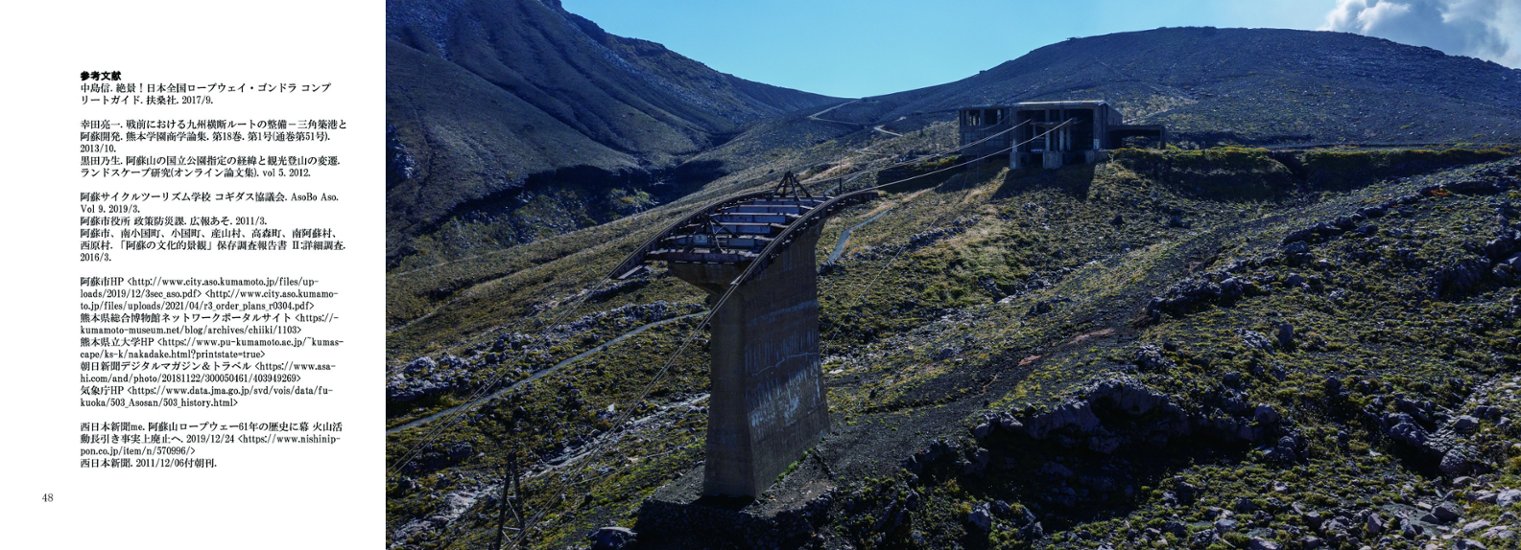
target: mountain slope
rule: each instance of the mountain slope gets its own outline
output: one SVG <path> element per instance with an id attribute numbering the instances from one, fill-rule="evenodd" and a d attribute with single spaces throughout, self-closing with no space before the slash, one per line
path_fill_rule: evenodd
<path id="1" fill-rule="evenodd" d="M 698 205 L 803 166 L 808 177 L 949 148 L 956 134 L 944 111 L 969 104 L 1061 97 L 1104 97 L 1135 118 L 1165 122 L 1193 142 L 1517 142 L 1517 71 L 1364 37 L 1285 31 L 1165 29 L 1063 42 L 960 82 L 844 104 L 816 120 L 817 107 L 744 125 L 738 136 L 683 160 L 738 166 L 693 193 L 611 222 L 388 276 L 388 459 L 388 534 L 396 548 L 474 548 L 493 540 L 507 452 L 519 453 L 532 541 L 547 548 L 583 545 L 597 526 L 632 526 L 647 546 L 968 547 L 1416 547 L 1458 536 L 1512 548 L 1521 495 L 1521 236 L 1516 225 L 1521 158 L 1461 167 L 1514 154 L 1515 147 L 1480 150 L 1270 150 L 1123 151 L 1095 164 L 1016 174 L 995 162 L 969 166 L 842 212 L 824 224 L 818 258 L 844 251 L 820 276 L 820 338 L 835 430 L 759 499 L 739 511 L 758 528 L 746 532 L 699 514 L 671 517 L 646 502 L 700 481 L 709 379 L 703 332 L 689 314 L 703 309 L 704 293 L 661 272 L 613 284 L 600 278 L 652 232 Z M 562 142 L 537 134 L 512 134 L 550 157 L 627 155 L 542 110 L 530 124 L 567 128 Z M 403 426 L 463 403 L 482 388 L 509 388 L 450 422 Z M 520 208 L 492 225 L 539 228 L 562 219 Z M 485 151 L 500 146 L 468 126 L 453 136 Z M 470 71 L 448 59 L 415 48 L 434 71 Z M 529 193 L 573 189 L 569 168 Z M 471 91 L 446 107 L 468 116 Z M 902 137 L 871 130 L 882 122 Z"/>
<path id="2" fill-rule="evenodd" d="M 758 119 L 830 102 L 830 98 L 752 82 L 718 72 L 651 42 L 614 36 L 549 0 L 390 0 L 387 5 L 387 94 L 391 169 L 388 176 L 388 246 L 394 257 L 410 237 L 429 231 L 462 206 L 486 207 L 487 214 L 514 206 L 509 195 L 540 177 L 551 195 L 565 178 L 599 192 L 620 184 L 626 189 L 663 178 L 684 158 L 711 147 Z M 581 197 L 580 219 L 557 220 L 572 227 L 602 221 L 598 200 Z M 528 227 L 514 240 L 532 240 L 534 228 Z"/>
<path id="3" fill-rule="evenodd" d="M 873 98 L 830 113 L 833 118 L 863 122 L 891 121 L 914 113 L 953 110 L 961 106 L 1047 99 L 1102 98 L 1118 105 L 1130 120 L 1167 124 L 1176 135 L 1200 143 L 1232 142 L 1267 145 L 1314 143 L 1488 143 L 1521 141 L 1521 71 L 1472 58 L 1449 56 L 1435 50 L 1345 33 L 1258 29 L 1166 28 L 1075 39 L 1049 45 L 960 81 Z"/>
<path id="4" fill-rule="evenodd" d="M 652 42 L 609 35 L 591 22 L 539 0 L 455 0 L 437 3 L 392 0 L 388 6 L 388 119 L 391 123 L 388 242 L 393 265 L 412 255 L 409 267 L 533 240 L 608 221 L 672 200 L 717 177 L 831 138 L 885 124 L 893 131 L 911 131 L 967 105 L 1064 98 L 1104 98 L 1119 106 L 1131 121 L 1166 124 L 1184 145 L 1231 143 L 1260 145 L 1516 143 L 1521 140 L 1521 72 L 1483 61 L 1351 34 L 1263 29 L 1170 28 L 1073 39 L 1050 45 L 960 81 L 847 103 L 725 76 Z M 825 124 L 803 114 L 834 105 Z M 755 140 L 755 121 L 766 121 L 765 139 Z"/>
<path id="5" fill-rule="evenodd" d="M 1400 178 L 1407 173 L 1504 155 L 1499 151 L 1315 151 L 1290 154 L 1235 148 L 1203 151 L 1125 152 L 1097 165 L 1018 174 L 989 162 L 843 212 L 823 226 L 819 258 L 843 241 L 844 255 L 820 276 L 821 340 L 834 430 L 797 467 L 740 512 L 755 519 L 760 538 L 740 540 L 733 525 L 645 508 L 646 496 L 693 485 L 701 479 L 708 360 L 702 332 L 685 313 L 702 310 L 703 293 L 667 275 L 606 286 L 591 284 L 613 264 L 676 206 L 512 249 L 459 268 L 500 274 L 443 304 L 434 318 L 392 332 L 394 426 L 500 375 L 519 381 L 598 345 L 599 352 L 475 410 L 450 429 L 401 429 L 388 436 L 390 457 L 421 448 L 418 461 L 388 479 L 390 533 L 397 548 L 468 548 L 490 541 L 506 447 L 529 456 L 528 507 L 537 518 L 533 539 L 549 548 L 584 543 L 590 530 L 615 523 L 637 530 L 640 542 L 656 548 L 759 547 L 1120 547 L 1233 545 L 1261 538 L 1289 547 L 1318 537 L 1330 547 L 1392 546 L 1366 526 L 1371 509 L 1385 535 L 1416 526 L 1417 544 L 1483 518 L 1500 525 L 1501 509 L 1476 499 L 1452 499 L 1461 522 L 1418 520 L 1471 474 L 1489 494 L 1521 486 L 1521 461 L 1513 460 L 1521 402 L 1492 388 L 1517 387 L 1519 278 L 1494 257 L 1521 259 L 1510 222 L 1521 159 Z M 397 288 L 435 288 L 448 268 L 392 276 Z M 1451 427 L 1465 414 L 1478 428 L 1460 435 Z M 621 428 L 607 412 L 635 411 Z M 1444 467 L 1454 448 L 1467 460 Z M 435 390 L 435 404 L 412 397 Z M 786 520 L 801 509 L 809 522 Z"/>

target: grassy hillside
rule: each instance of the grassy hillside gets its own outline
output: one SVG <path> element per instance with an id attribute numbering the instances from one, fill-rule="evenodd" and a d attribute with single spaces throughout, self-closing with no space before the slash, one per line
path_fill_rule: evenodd
<path id="1" fill-rule="evenodd" d="M 1483 146 L 1521 141 L 1521 71 L 1478 60 L 1351 34 L 1263 29 L 1170 28 L 1074 39 L 1050 45 L 957 82 L 876 97 L 847 101 L 762 85 L 719 73 L 651 42 L 614 36 L 552 3 L 533 0 L 462 0 L 447 2 L 392 0 L 388 3 L 388 245 L 391 268 L 408 269 L 469 256 L 615 220 L 677 199 L 729 173 L 765 164 L 792 151 L 882 126 L 889 132 L 913 131 L 950 118 L 959 106 L 1047 99 L 1106 99 L 1133 121 L 1166 124 L 1178 142 L 1190 147 L 1229 144 L 1253 146 L 1400 145 Z M 806 116 L 836 105 L 820 120 Z"/>
<path id="2" fill-rule="evenodd" d="M 1496 548 L 1516 545 L 1508 490 L 1521 488 L 1518 297 L 1513 256 L 1521 247 L 1504 226 L 1515 214 L 1521 166 L 1509 150 L 1317 150 L 1293 153 L 1231 148 L 1172 152 L 1118 151 L 1107 163 L 1017 175 L 990 163 L 849 210 L 827 223 L 818 253 L 823 260 L 845 228 L 855 227 L 839 261 L 821 277 L 822 337 L 834 432 L 748 509 L 759 517 L 811 501 L 804 526 L 762 530 L 775 543 L 827 547 L 1144 546 L 1158 543 L 1239 548 L 1250 543 L 1412 546 L 1454 532 Z M 903 138 L 826 142 L 723 179 L 698 195 L 622 220 L 443 265 L 390 274 L 392 426 L 458 404 L 496 379 L 506 384 L 640 327 L 667 320 L 458 417 L 389 435 L 391 458 L 417 449 L 416 458 L 388 477 L 388 525 L 394 545 L 424 548 L 470 548 L 491 540 L 505 455 L 517 451 L 529 475 L 524 487 L 535 547 L 583 544 L 588 530 L 615 523 L 632 526 L 644 542 L 703 547 L 725 533 L 637 518 L 640 500 L 674 479 L 697 479 L 705 420 L 706 338 L 670 359 L 704 306 L 695 290 L 660 274 L 616 286 L 595 281 L 658 226 L 707 199 L 768 182 L 780 169 L 806 167 L 810 176 L 944 146 L 952 129 L 941 124 Z"/>
<path id="3" fill-rule="evenodd" d="M 855 121 L 888 121 L 916 113 L 954 110 L 964 106 L 1056 99 L 1105 99 L 1118 106 L 1129 120 L 1166 124 L 1179 139 L 1198 144 L 1286 145 L 1305 144 L 1410 144 L 1515 143 L 1521 136 L 1521 70 L 1381 39 L 1343 33 L 1263 29 L 1219 29 L 1207 28 L 1168 28 L 1071 39 L 1048 46 L 956 82 L 872 98 L 831 113 L 834 118 Z"/>
<path id="4" fill-rule="evenodd" d="M 715 70 L 651 42 L 611 35 L 591 22 L 565 11 L 555 0 L 387 0 L 387 24 L 388 218 L 388 252 L 393 265 L 412 255 L 435 260 L 502 244 L 523 242 L 606 221 L 636 211 L 648 193 L 680 195 L 689 179 L 705 184 L 723 166 L 681 166 L 690 157 L 723 142 L 755 121 L 833 102 L 833 98 L 747 81 Z M 663 180 L 676 184 L 677 189 L 660 189 Z"/>

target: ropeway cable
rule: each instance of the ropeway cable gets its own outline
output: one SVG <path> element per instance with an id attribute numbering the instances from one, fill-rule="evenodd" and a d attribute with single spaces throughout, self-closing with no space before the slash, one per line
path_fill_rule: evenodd
<path id="1" fill-rule="evenodd" d="M 645 400 L 703 328 L 708 325 L 735 291 L 750 271 L 761 263 L 757 260 L 750 265 L 745 272 L 735 279 L 715 303 L 710 307 L 708 315 L 688 332 L 679 346 L 645 386 L 638 397 L 625 405 L 623 413 L 604 433 L 612 434 L 620 430 L 633 414 L 636 404 Z M 980 157 L 928 172 L 907 177 L 851 192 L 851 194 L 878 190 L 891 186 L 963 167 L 1001 155 L 1049 134 L 1071 123 L 1074 119 L 1070 119 L 1032 138 Z M 592 463 L 613 445 L 610 441 L 593 447 L 581 460 L 587 463 Z M 964 149 L 1015 129 L 1024 124 L 1022 123 L 959 149 Z M 531 520 L 530 526 L 547 514 L 548 510 L 543 510 Z M 571 482 L 575 486 L 597 478 L 588 478 Z M 884 267 L 891 264 L 904 249 L 900 249 Z M 565 501 L 565 495 L 561 493 L 561 503 Z"/>
<path id="2" fill-rule="evenodd" d="M 898 248 L 885 264 L 877 269 L 876 273 L 872 275 L 872 282 L 865 287 L 867 288 L 874 287 L 884 275 L 887 269 L 900 257 L 903 252 L 907 250 L 907 246 Z M 1070 119 L 1060 124 L 1053 127 L 1046 131 L 1027 140 L 1015 144 L 992 154 L 997 155 L 1012 151 L 1026 144 L 1033 142 L 1058 129 L 1076 120 L 1077 119 Z M 938 225 L 943 222 L 943 219 L 937 219 L 934 225 Z"/>
<path id="3" fill-rule="evenodd" d="M 609 428 L 609 434 L 619 429 L 633 410 L 633 404 L 644 400 L 674 363 L 677 358 L 695 338 L 694 337 L 703 327 L 708 325 L 732 296 L 750 271 L 762 263 L 758 259 L 751 263 L 745 272 L 735 279 L 709 309 L 709 313 L 690 331 L 680 347 L 672 354 L 647 385 L 639 397 L 626 407 L 622 417 Z M 1005 153 L 1016 147 L 1032 141 L 1066 125 L 1064 122 L 1029 140 L 984 156 L 933 171 L 908 177 L 852 192 L 856 193 L 876 190 L 970 165 Z"/>
<path id="4" fill-rule="evenodd" d="M 456 422 L 472 409 L 469 404 L 494 390 L 507 374 L 501 373 L 474 392 L 465 401 L 465 405 L 453 414 L 436 422 L 434 428 L 423 436 L 423 441 L 416 445 L 388 469 L 388 474 L 394 474 L 411 461 L 445 429 Z M 850 192 L 852 194 L 875 190 L 955 169 L 996 156 L 1046 135 L 1067 124 L 1069 120 L 1031 139 L 982 157 L 925 173 Z M 674 362 L 675 355 L 679 355 L 690 343 L 697 330 L 710 323 L 720 307 L 733 293 L 739 285 L 732 283 L 722 297 L 710 309 L 709 313 L 690 333 L 676 353 L 657 373 L 651 384 L 635 402 L 643 400 L 653 388 L 653 384 L 661 378 Z M 962 150 L 981 144 L 1024 126 L 1028 120 L 946 152 L 924 155 L 875 170 L 879 172 Z M 575 304 L 562 311 L 560 321 L 607 281 L 605 277 L 598 280 L 596 286 L 579 297 Z M 760 262 L 754 262 L 735 282 L 744 280 Z M 842 175 L 810 183 L 817 183 L 846 177 Z M 619 427 L 630 411 L 626 411 L 625 416 L 612 429 Z M 861 175 L 874 170 L 861 170 L 857 175 Z"/>
<path id="5" fill-rule="evenodd" d="M 488 395 L 506 378 L 507 374 L 505 371 L 495 376 L 485 384 L 481 385 L 465 399 L 461 407 L 453 414 L 439 419 L 429 431 L 422 436 L 423 441 L 414 446 L 388 468 L 388 475 L 397 473 L 420 453 L 422 449 L 433 443 L 434 438 L 441 434 L 443 430 L 451 426 L 466 414 L 472 410 L 471 403 Z M 604 286 L 607 279 L 603 278 L 598 280 L 594 286 L 579 295 L 552 320 L 540 325 L 544 327 L 554 327 L 562 322 L 591 296 Z"/>

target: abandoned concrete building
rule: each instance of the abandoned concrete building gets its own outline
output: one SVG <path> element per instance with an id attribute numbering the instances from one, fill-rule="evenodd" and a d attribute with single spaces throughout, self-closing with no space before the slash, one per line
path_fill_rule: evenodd
<path id="1" fill-rule="evenodd" d="M 701 496 L 752 498 L 761 494 L 829 430 L 830 419 L 819 345 L 819 308 L 816 246 L 825 220 L 848 206 L 876 197 L 887 183 L 834 195 L 814 195 L 789 171 L 774 189 L 740 194 L 713 202 L 677 221 L 649 239 L 609 273 L 609 279 L 624 280 L 646 273 L 652 264 L 663 264 L 668 273 L 707 292 L 710 312 L 704 322 L 710 326 L 710 393 Z M 976 143 L 966 154 L 984 156 L 1009 151 L 1015 167 L 1038 162 L 1046 168 L 1096 160 L 1098 152 L 1122 143 L 1131 136 L 1166 138 L 1161 126 L 1124 125 L 1120 114 L 1102 101 L 1024 102 L 1011 107 L 984 107 L 961 109 L 961 140 L 964 145 Z M 651 498 L 653 502 L 683 502 L 686 496 L 679 487 Z"/>
<path id="2" fill-rule="evenodd" d="M 1168 136 L 1164 126 L 1125 124 L 1121 113 L 1103 100 L 1025 101 L 1009 106 L 981 106 L 961 108 L 959 118 L 960 142 L 968 156 L 986 156 L 1008 150 L 1011 169 L 1038 166 L 1049 169 L 1080 162 L 1091 163 L 1097 161 L 1101 151 L 1121 147 L 1136 141 L 1155 147 L 1165 146 Z"/>

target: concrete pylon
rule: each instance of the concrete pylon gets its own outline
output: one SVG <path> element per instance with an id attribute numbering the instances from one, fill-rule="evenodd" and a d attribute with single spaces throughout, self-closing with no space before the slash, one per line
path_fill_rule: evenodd
<path id="1" fill-rule="evenodd" d="M 815 249 L 819 234 L 819 225 L 799 233 L 763 270 L 738 288 L 717 313 L 711 325 L 711 392 L 705 458 L 704 494 L 711 496 L 756 497 L 828 430 L 829 420 L 819 352 L 817 282 Z M 743 270 L 744 264 L 671 263 L 670 273 L 709 292 L 714 301 Z"/>

